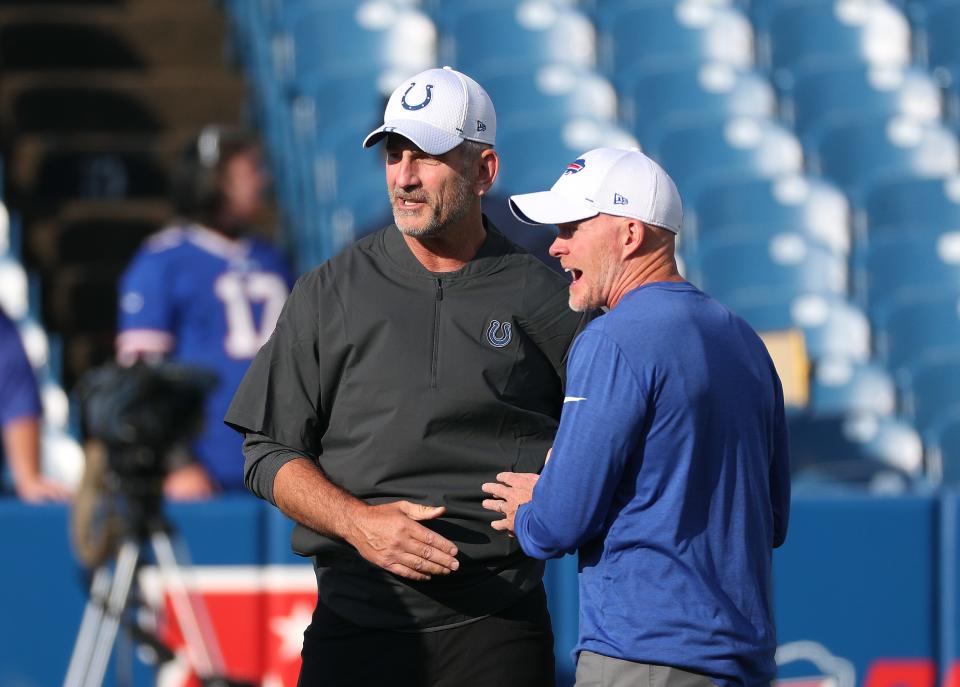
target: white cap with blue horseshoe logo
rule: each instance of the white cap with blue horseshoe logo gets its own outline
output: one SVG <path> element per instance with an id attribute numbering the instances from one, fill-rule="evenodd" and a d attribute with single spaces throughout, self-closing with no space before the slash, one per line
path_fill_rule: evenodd
<path id="1" fill-rule="evenodd" d="M 413 76 L 401 83 L 392 94 L 385 109 L 383 125 L 370 133 L 363 142 L 363 147 L 370 147 L 389 134 L 394 132 L 408 139 L 427 154 L 436 155 L 445 153 L 466 140 L 494 145 L 496 134 L 496 116 L 493 104 L 487 92 L 473 79 L 449 67 L 430 69 Z"/>

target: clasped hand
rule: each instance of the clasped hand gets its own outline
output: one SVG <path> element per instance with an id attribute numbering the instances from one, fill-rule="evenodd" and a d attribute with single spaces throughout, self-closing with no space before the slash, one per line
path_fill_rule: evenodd
<path id="1" fill-rule="evenodd" d="M 418 522 L 440 517 L 446 511 L 443 506 L 434 507 L 415 504 L 405 500 L 386 504 L 365 507 L 354 523 L 353 534 L 347 539 L 366 560 L 401 577 L 421 581 L 429 580 L 434 575 L 446 575 L 459 569 L 459 562 L 455 557 L 458 551 L 456 545 Z"/>

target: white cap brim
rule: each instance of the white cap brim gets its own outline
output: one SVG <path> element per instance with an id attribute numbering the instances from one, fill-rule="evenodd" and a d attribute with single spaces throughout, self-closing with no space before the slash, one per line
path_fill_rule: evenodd
<path id="1" fill-rule="evenodd" d="M 391 120 L 367 135 L 363 142 L 363 147 L 367 148 L 374 145 L 387 135 L 394 133 L 409 139 L 421 150 L 430 155 L 440 155 L 451 150 L 462 142 L 464 138 L 456 134 L 449 133 L 422 121 L 416 120 Z"/>
<path id="2" fill-rule="evenodd" d="M 509 203 L 512 212 L 517 219 L 527 224 L 536 225 L 544 224 L 554 225 L 586 219 L 598 215 L 599 211 L 594 205 L 585 200 L 573 200 L 551 190 L 510 196 Z"/>

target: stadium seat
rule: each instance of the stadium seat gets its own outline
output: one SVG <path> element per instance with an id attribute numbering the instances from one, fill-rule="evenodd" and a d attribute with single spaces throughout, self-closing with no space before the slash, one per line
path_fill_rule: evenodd
<path id="1" fill-rule="evenodd" d="M 932 476 L 942 478 L 943 483 L 954 486 L 960 483 L 960 412 L 954 412 L 945 415 L 937 425 L 929 430 L 925 436 L 928 447 L 928 462 Z"/>
<path id="2" fill-rule="evenodd" d="M 885 234 L 872 238 L 855 268 L 855 290 L 861 299 L 868 304 L 868 313 L 878 327 L 885 327 L 885 314 L 896 304 L 931 294 L 942 297 L 960 294 L 960 231 L 939 233 L 903 232 Z"/>
<path id="3" fill-rule="evenodd" d="M 274 46 L 276 78 L 284 82 L 318 73 L 328 77 L 373 74 L 392 67 L 402 69 L 411 74 L 436 65 L 436 29 L 428 17 L 419 11 L 403 8 L 382 0 L 369 0 L 361 3 L 339 1 L 323 5 L 304 3 L 282 8 L 278 18 L 278 32 Z"/>
<path id="4" fill-rule="evenodd" d="M 702 252 L 696 265 L 687 266 L 689 271 L 701 288 L 736 312 L 740 303 L 756 302 L 762 299 L 785 298 L 809 294 L 845 295 L 847 290 L 847 261 L 799 234 L 786 232 L 762 239 L 736 239 L 723 242 L 718 241 Z"/>
<path id="5" fill-rule="evenodd" d="M 616 123 L 617 115 L 617 95 L 610 82 L 591 69 L 564 64 L 549 64 L 534 68 L 518 68 L 484 77 L 483 84 L 496 106 L 498 127 L 539 125 L 543 126 L 558 125 L 573 118 L 585 118 Z"/>
<path id="6" fill-rule="evenodd" d="M 862 311 L 844 298 L 830 294 L 805 294 L 776 297 L 764 296 L 733 298 L 728 306 L 759 332 L 784 330 L 794 328 L 802 331 L 807 355 L 812 360 L 830 359 L 865 362 L 871 354 L 871 339 L 869 322 Z"/>
<path id="7" fill-rule="evenodd" d="M 925 70 L 914 67 L 908 68 L 899 65 L 887 66 L 873 66 L 862 64 L 853 64 L 806 71 L 799 75 L 788 96 L 789 110 L 795 129 L 805 144 L 815 148 L 823 131 L 837 125 L 852 123 L 864 118 L 889 117 L 903 115 L 919 121 L 936 122 L 941 116 L 943 109 L 939 86 Z"/>
<path id="8" fill-rule="evenodd" d="M 677 129 L 667 134 L 661 142 L 658 152 L 659 161 L 676 182 L 685 203 L 688 207 L 695 207 L 699 201 L 699 192 L 707 185 L 715 182 L 757 178 L 771 178 L 779 175 L 801 172 L 803 164 L 803 153 L 799 143 L 792 133 L 771 119 L 740 117 L 727 121 Z"/>
<path id="9" fill-rule="evenodd" d="M 868 232 L 871 237 L 887 231 L 914 231 L 935 232 L 960 230 L 960 173 L 944 178 L 897 178 L 889 182 L 876 184 L 872 187 L 866 201 Z"/>
<path id="10" fill-rule="evenodd" d="M 786 88 L 806 70 L 850 64 L 865 64 L 881 66 L 907 66 L 911 60 L 910 29 L 907 20 L 894 5 L 879 0 L 837 0 L 831 4 L 816 2 L 795 2 L 782 5 L 775 10 L 770 19 L 768 34 L 770 54 L 769 62 L 777 87 Z"/>
<path id="11" fill-rule="evenodd" d="M 28 315 L 16 321 L 17 326 L 25 351 L 30 362 L 35 371 L 40 372 L 49 362 L 50 347 L 47 334 L 43 327 L 32 317 Z"/>
<path id="12" fill-rule="evenodd" d="M 879 417 L 869 413 L 859 413 L 848 416 L 828 417 L 797 416 L 790 419 L 789 428 L 792 475 L 795 481 L 821 481 L 850 483 L 885 491 L 892 488 L 898 491 L 907 489 L 914 480 L 922 476 L 923 462 L 922 443 L 916 431 L 906 423 L 895 418 Z"/>
<path id="13" fill-rule="evenodd" d="M 7 255 L 11 248 L 11 233 L 10 216 L 5 204 L 0 200 L 0 259 Z M 2 159 L 0 159 L 0 168 L 2 168 Z"/>
<path id="14" fill-rule="evenodd" d="M 908 373 L 931 358 L 960 354 L 960 296 L 956 291 L 952 296 L 937 289 L 927 289 L 918 295 L 902 299 L 889 307 L 883 318 L 878 321 L 875 333 L 878 353 L 892 371 L 904 370 Z"/>
<path id="15" fill-rule="evenodd" d="M 838 416 L 866 412 L 879 416 L 892 416 L 896 409 L 896 386 L 893 378 L 880 364 L 839 357 L 835 358 L 824 358 L 816 362 L 811 379 L 809 410 L 811 415 L 819 417 Z"/>
<path id="16" fill-rule="evenodd" d="M 29 309 L 28 288 L 28 282 L 26 272 L 20 262 L 7 255 L 0 255 L 0 306 L 11 320 L 17 321 L 25 317 Z"/>
<path id="17" fill-rule="evenodd" d="M 505 125 L 502 129 L 498 127 L 497 147 L 502 161 L 498 178 L 493 190 L 501 195 L 528 192 L 550 188 L 563 172 L 568 164 L 584 152 L 594 148 L 606 146 L 628 148 L 637 146 L 637 141 L 627 132 L 608 123 L 589 119 L 573 119 L 558 128 L 537 126 L 517 127 Z"/>
<path id="18" fill-rule="evenodd" d="M 482 83 L 488 75 L 558 63 L 592 69 L 596 64 L 596 40 L 593 26 L 587 17 L 576 9 L 546 0 L 530 0 L 511 6 L 467 5 L 459 9 L 454 16 L 443 20 L 444 35 L 440 48 L 440 61 L 468 73 Z"/>
<path id="19" fill-rule="evenodd" d="M 799 233 L 843 256 L 850 253 L 850 209 L 846 198 L 836 187 L 822 179 L 791 173 L 768 179 L 764 178 L 716 182 L 708 185 L 700 192 L 693 208 L 695 220 L 684 224 L 684 248 L 694 250 L 715 240 L 736 236 L 768 237 L 776 233 L 787 231 Z"/>
<path id="20" fill-rule="evenodd" d="M 960 27 L 960 6 L 955 2 L 942 1 L 935 3 L 931 3 L 924 21 L 924 27 L 928 52 L 928 60 L 931 68 L 940 72 L 944 79 L 956 93 L 960 93 L 960 43 L 957 38 Z"/>
<path id="21" fill-rule="evenodd" d="M 909 382 L 905 387 L 904 408 L 913 419 L 915 425 L 922 434 L 935 430 L 937 424 L 947 417 L 960 411 L 960 356 L 948 355 L 940 358 L 932 358 L 915 369 L 909 377 Z"/>
<path id="22" fill-rule="evenodd" d="M 695 65 L 684 65 L 640 73 L 625 86 L 622 110 L 626 121 L 632 128 L 646 151 L 655 152 L 664 133 L 679 127 L 715 122 L 738 116 L 759 117 L 775 117 L 777 106 L 775 92 L 766 77 L 753 70 L 737 68 L 721 61 Z"/>
<path id="23" fill-rule="evenodd" d="M 855 205 L 861 205 L 873 185 L 898 177 L 911 175 L 917 177 L 941 177 L 955 174 L 960 166 L 960 156 L 956 136 L 940 124 L 918 121 L 904 117 L 865 120 L 833 127 L 824 132 L 812 161 L 822 174 L 836 183 L 848 193 Z"/>
<path id="24" fill-rule="evenodd" d="M 601 36 L 601 65 L 620 88 L 637 74 L 682 65 L 693 65 L 714 61 L 727 63 L 744 70 L 753 66 L 753 32 L 747 17 L 732 5 L 691 0 L 652 0 L 648 2 L 624 5 L 615 3 L 603 10 L 605 3 L 598 3 L 597 23 Z"/>

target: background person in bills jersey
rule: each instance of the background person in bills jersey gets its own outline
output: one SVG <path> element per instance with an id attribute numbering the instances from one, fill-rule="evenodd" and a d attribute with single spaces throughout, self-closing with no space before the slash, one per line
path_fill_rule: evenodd
<path id="1" fill-rule="evenodd" d="M 253 224 L 261 214 L 267 177 L 262 168 L 258 143 L 244 132 L 211 126 L 205 128 L 185 152 L 174 183 L 173 194 L 178 218 L 144 243 L 121 278 L 116 359 L 122 364 L 168 358 L 210 369 L 219 376 L 219 386 L 207 397 L 204 428 L 188 450 L 171 457 L 163 492 L 169 499 L 204 499 L 217 491 L 243 489 L 241 439 L 221 422 L 233 393 L 255 354 L 270 335 L 291 287 L 291 277 L 285 261 L 271 244 L 250 234 Z"/>

